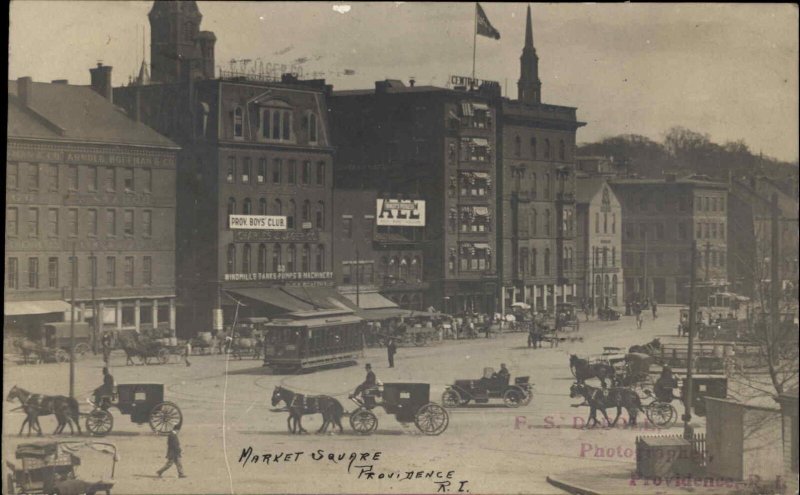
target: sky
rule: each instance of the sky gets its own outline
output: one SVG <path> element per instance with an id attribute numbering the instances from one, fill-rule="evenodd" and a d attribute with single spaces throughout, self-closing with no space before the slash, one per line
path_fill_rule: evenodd
<path id="1" fill-rule="evenodd" d="M 798 7 L 791 4 L 616 4 L 532 4 L 534 42 L 538 54 L 543 103 L 578 107 L 578 119 L 588 124 L 578 131 L 578 142 L 592 142 L 608 136 L 632 133 L 660 141 L 668 129 L 677 125 L 708 134 L 714 142 L 744 140 L 754 152 L 789 161 L 798 160 Z M 203 17 L 201 29 L 216 32 L 216 65 L 229 70 L 232 58 L 290 65 L 301 60 L 304 74 L 321 73 L 337 89 L 371 88 L 376 80 L 415 78 L 418 84 L 446 85 L 450 76 L 472 74 L 474 3 L 210 2 L 197 2 Z M 146 58 L 149 63 L 149 29 L 147 15 L 153 2 L 14 0 L 10 7 L 9 78 L 31 76 L 36 81 L 67 79 L 74 84 L 89 84 L 89 69 L 99 61 L 113 67 L 114 86 L 127 83 L 142 61 L 142 28 L 146 34 Z M 526 3 L 484 3 L 486 15 L 501 35 L 500 41 L 478 36 L 476 45 L 477 77 L 500 82 L 507 97 L 516 98 L 519 58 L 524 41 Z"/>

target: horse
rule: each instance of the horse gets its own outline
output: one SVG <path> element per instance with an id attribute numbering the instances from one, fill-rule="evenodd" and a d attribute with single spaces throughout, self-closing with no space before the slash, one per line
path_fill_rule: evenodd
<path id="1" fill-rule="evenodd" d="M 34 365 L 44 361 L 44 351 L 41 345 L 27 339 L 18 338 L 13 341 L 14 348 L 15 346 L 23 356 L 24 364 L 28 364 L 28 357 L 35 354 L 36 358 Z"/>
<path id="2" fill-rule="evenodd" d="M 576 357 L 578 355 L 570 354 L 570 366 L 578 382 L 582 384 L 589 378 L 599 378 L 603 389 L 607 388 L 606 379 L 613 379 L 615 375 L 615 370 L 610 364 L 604 363 L 590 363 L 585 359 Z"/>
<path id="3" fill-rule="evenodd" d="M 661 349 L 661 344 L 659 338 L 655 338 L 650 342 L 646 344 L 642 345 L 634 345 L 629 348 L 629 353 L 641 353 L 651 355 L 656 351 Z"/>
<path id="4" fill-rule="evenodd" d="M 119 340 L 120 346 L 126 354 L 126 365 L 137 365 L 133 359 L 135 357 L 143 359 L 144 357 L 144 352 L 140 344 L 134 341 L 124 338 Z"/>
<path id="5" fill-rule="evenodd" d="M 50 396 L 38 394 L 33 394 L 15 385 L 9 392 L 6 401 L 11 402 L 18 399 L 27 416 L 23 422 L 19 433 L 20 437 L 26 424 L 28 424 L 28 436 L 30 436 L 32 427 L 37 430 L 38 436 L 42 436 L 42 430 L 38 420 L 39 416 L 55 415 L 59 424 L 53 434 L 61 434 L 66 425 L 70 426 L 71 434 L 74 434 L 73 423 L 77 428 L 78 434 L 82 434 L 79 422 L 79 405 L 76 399 L 63 396 Z"/>
<path id="6" fill-rule="evenodd" d="M 273 393 L 271 402 L 273 407 L 278 405 L 282 400 L 286 405 L 290 414 L 287 420 L 287 427 L 291 433 L 302 433 L 307 432 L 302 426 L 301 419 L 303 415 L 322 413 L 323 423 L 317 433 L 324 433 L 331 424 L 338 426 L 340 434 L 343 430 L 341 419 L 344 414 L 344 410 L 340 402 L 332 397 L 323 395 L 317 396 L 309 396 L 298 394 L 280 386 L 276 386 Z"/>
<path id="7" fill-rule="evenodd" d="M 621 414 L 621 410 L 624 406 L 628 414 L 630 421 L 630 425 L 636 425 L 636 418 L 638 411 L 644 412 L 639 396 L 633 391 L 629 389 L 621 387 L 614 387 L 608 390 L 604 390 L 584 384 L 576 382 L 570 387 L 570 397 L 575 398 L 581 395 L 590 408 L 590 413 L 587 421 L 586 426 L 597 425 L 598 423 L 596 416 L 597 409 L 601 411 L 606 420 L 611 426 L 615 426 Z M 617 407 L 617 415 L 612 423 L 605 410 L 610 407 Z"/>

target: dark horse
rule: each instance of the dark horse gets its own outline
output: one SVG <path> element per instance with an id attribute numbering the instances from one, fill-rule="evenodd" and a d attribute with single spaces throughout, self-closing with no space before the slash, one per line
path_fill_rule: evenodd
<path id="1" fill-rule="evenodd" d="M 570 397 L 575 398 L 581 395 L 590 408 L 590 413 L 587 421 L 586 426 L 592 426 L 598 424 L 596 416 L 597 409 L 601 411 L 605 419 L 611 426 L 615 426 L 621 414 L 621 409 L 624 407 L 628 413 L 630 425 L 636 425 L 636 418 L 638 411 L 644 412 L 638 395 L 633 391 L 629 389 L 620 387 L 615 387 L 605 390 L 579 383 L 574 383 L 570 389 Z M 617 407 L 617 415 L 612 423 L 605 410 L 610 407 Z"/>
<path id="2" fill-rule="evenodd" d="M 45 353 L 42 345 L 36 343 L 30 340 L 24 339 L 15 339 L 12 344 L 23 354 L 24 364 L 28 364 L 28 359 L 31 355 L 35 356 L 34 365 L 44 361 L 44 357 Z"/>
<path id="3" fill-rule="evenodd" d="M 303 415 L 322 413 L 323 423 L 317 433 L 324 433 L 331 424 L 338 426 L 340 434 L 343 430 L 341 419 L 344 414 L 344 410 L 340 402 L 332 397 L 323 395 L 317 396 L 309 396 L 295 393 L 285 388 L 278 386 L 274 389 L 271 402 L 273 407 L 278 405 L 282 401 L 286 404 L 289 414 L 287 421 L 288 430 L 292 433 L 302 433 L 307 432 L 302 426 L 301 419 Z"/>
<path id="4" fill-rule="evenodd" d="M 587 359 L 579 358 L 572 353 L 570 356 L 570 367 L 578 383 L 584 383 L 586 379 L 594 378 L 598 378 L 603 388 L 607 388 L 606 379 L 613 379 L 615 375 L 615 370 L 609 363 L 589 363 Z"/>
<path id="5" fill-rule="evenodd" d="M 63 396 L 50 396 L 31 393 L 15 385 L 10 391 L 6 400 L 12 402 L 16 399 L 20 401 L 22 409 L 26 412 L 26 418 L 23 422 L 19 434 L 20 436 L 26 424 L 28 424 L 28 437 L 32 427 L 37 430 L 38 435 L 42 437 L 42 431 L 37 417 L 54 414 L 59 424 L 53 434 L 62 433 L 66 425 L 70 426 L 71 434 L 74 434 L 73 423 L 77 427 L 78 433 L 82 434 L 79 422 L 79 406 L 76 399 Z"/>
<path id="6" fill-rule="evenodd" d="M 641 353 L 651 355 L 656 351 L 661 349 L 661 344 L 659 338 L 655 338 L 650 342 L 646 344 L 642 345 L 634 345 L 629 348 L 629 353 Z"/>

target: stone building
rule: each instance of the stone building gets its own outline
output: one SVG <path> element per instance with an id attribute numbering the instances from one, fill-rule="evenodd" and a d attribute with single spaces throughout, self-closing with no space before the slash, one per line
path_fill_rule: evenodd
<path id="1" fill-rule="evenodd" d="M 5 328 L 36 338 L 42 323 L 69 320 L 70 287 L 75 284 L 76 321 L 94 321 L 97 307 L 96 331 L 117 330 L 175 329 L 175 171 L 178 146 L 149 127 L 126 116 L 111 101 L 111 67 L 99 65 L 92 71 L 92 87 L 76 86 L 63 81 L 39 83 L 26 76 L 8 83 L 8 116 L 6 182 L 5 293 L 4 300 Z"/>

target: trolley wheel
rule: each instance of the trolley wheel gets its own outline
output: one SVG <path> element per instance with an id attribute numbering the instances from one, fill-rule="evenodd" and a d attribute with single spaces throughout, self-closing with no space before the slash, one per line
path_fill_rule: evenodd
<path id="1" fill-rule="evenodd" d="M 169 354 L 170 356 L 169 350 L 165 348 L 160 348 L 157 352 L 156 358 L 160 364 L 167 364 L 169 360 Z"/>
<path id="2" fill-rule="evenodd" d="M 104 436 L 113 430 L 113 416 L 107 410 L 101 409 L 95 409 L 89 413 L 85 422 L 86 429 L 94 436 Z"/>
<path id="3" fill-rule="evenodd" d="M 365 435 L 370 434 L 376 430 L 378 425 L 378 418 L 369 410 L 365 408 L 359 408 L 350 415 L 350 424 L 354 431 L 360 434 Z"/>
<path id="4" fill-rule="evenodd" d="M 65 363 L 69 361 L 69 355 L 67 352 L 62 349 L 59 349 L 55 352 L 54 356 L 55 360 L 59 363 Z"/>
<path id="5" fill-rule="evenodd" d="M 149 423 L 152 430 L 158 434 L 169 434 L 173 429 L 181 427 L 182 422 L 182 414 L 177 405 L 171 402 L 163 402 L 156 405 L 151 411 L 149 417 Z"/>
<path id="6" fill-rule="evenodd" d="M 665 427 L 672 423 L 673 419 L 676 419 L 678 414 L 676 409 L 671 404 L 655 401 L 645 407 L 645 413 L 647 418 L 657 427 Z"/>
<path id="7" fill-rule="evenodd" d="M 74 352 L 76 356 L 81 358 L 85 356 L 86 354 L 90 352 L 90 346 L 86 343 L 78 343 L 74 348 Z"/>
<path id="8" fill-rule="evenodd" d="M 414 420 L 415 424 L 420 431 L 427 435 L 438 435 L 445 431 L 449 423 L 449 415 L 445 408 L 435 403 L 429 403 L 421 407 L 415 415 Z"/>
<path id="9" fill-rule="evenodd" d="M 506 406 L 510 408 L 515 408 L 520 406 L 524 400 L 524 395 L 520 390 L 512 388 L 505 391 L 503 395 L 503 400 Z"/>
<path id="10" fill-rule="evenodd" d="M 460 395 L 458 391 L 452 389 L 448 389 L 443 392 L 442 397 L 442 402 L 445 408 L 451 408 L 456 407 L 462 405 L 463 400 Z"/>

